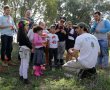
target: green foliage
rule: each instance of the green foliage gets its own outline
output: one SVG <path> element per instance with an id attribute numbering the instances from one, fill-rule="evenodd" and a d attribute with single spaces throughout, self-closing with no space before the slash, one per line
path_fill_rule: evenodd
<path id="1" fill-rule="evenodd" d="M 109 5 L 110 7 L 110 1 L 104 0 L 99 0 L 101 1 L 97 0 L 2 0 L 0 1 L 1 3 L 1 7 L 5 4 L 9 4 L 12 8 L 12 15 L 14 18 L 15 22 L 17 21 L 16 18 L 20 18 L 20 17 L 24 16 L 26 9 L 32 9 L 33 13 L 33 18 L 37 21 L 43 19 L 45 20 L 43 21 L 46 21 L 48 25 L 52 24 L 53 22 L 61 16 L 63 16 L 67 17 L 67 20 L 72 20 L 73 23 L 77 23 L 82 21 L 83 22 L 89 23 L 89 22 L 91 19 L 91 15 L 92 15 L 94 11 L 100 11 L 105 14 L 106 13 L 110 14 L 109 13 L 110 9 Z"/>
<path id="2" fill-rule="evenodd" d="M 106 12 L 107 14 L 110 10 L 110 6 L 109 8 L 110 4 L 110 1 L 102 0 L 101 1 L 97 0 L 60 0 L 63 2 L 60 2 L 60 6 L 62 5 L 64 6 L 60 7 L 61 9 L 59 9 L 63 12 L 61 12 L 63 16 L 64 15 L 66 18 L 67 16 L 67 20 L 72 20 L 73 24 L 74 23 L 82 22 L 89 23 L 91 19 L 91 15 L 92 15 L 94 11 L 100 11 L 105 14 Z"/>
<path id="3" fill-rule="evenodd" d="M 47 23 L 48 24 L 52 24 L 55 20 L 55 19 L 57 16 L 57 9 L 58 5 L 57 2 L 59 1 L 55 0 L 44 0 L 45 2 L 45 6 L 46 4 L 44 15 L 44 19 Z"/>
<path id="4" fill-rule="evenodd" d="M 71 20 L 75 23 L 82 22 L 86 22 L 87 24 L 90 20 L 91 19 L 89 14 L 91 13 L 89 13 L 91 9 L 90 5 L 89 7 L 88 4 L 84 5 L 84 4 L 77 1 L 71 0 L 66 4 L 66 12 L 67 10 L 66 15 L 69 21 L 70 20 Z"/>
<path id="5" fill-rule="evenodd" d="M 10 90 L 14 89 L 17 83 L 17 79 L 15 78 L 11 78 L 7 79 L 0 77 L 0 90 Z"/>

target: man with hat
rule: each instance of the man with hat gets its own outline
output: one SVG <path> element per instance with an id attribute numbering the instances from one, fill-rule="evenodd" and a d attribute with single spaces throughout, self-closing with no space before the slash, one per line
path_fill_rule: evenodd
<path id="1" fill-rule="evenodd" d="M 69 49 L 69 51 L 70 55 L 71 55 L 76 58 L 76 60 L 72 60 L 67 62 L 67 63 L 63 65 L 64 70 L 71 72 L 75 72 L 76 70 L 76 72 L 80 70 L 81 69 L 90 69 L 94 67 L 95 67 L 95 66 L 97 62 L 98 54 L 100 51 L 100 49 L 98 41 L 96 37 L 88 33 L 89 32 L 89 28 L 88 27 L 85 23 L 81 22 L 82 23 L 78 23 L 76 26 L 76 31 L 78 34 L 79 35 L 76 39 L 75 43 L 74 48 Z"/>

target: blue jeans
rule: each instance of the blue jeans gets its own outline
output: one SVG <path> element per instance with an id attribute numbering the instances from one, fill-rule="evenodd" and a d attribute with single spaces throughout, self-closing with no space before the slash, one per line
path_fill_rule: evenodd
<path id="1" fill-rule="evenodd" d="M 108 67 L 109 55 L 108 44 L 108 40 L 98 40 L 99 42 L 101 52 L 98 58 L 98 65 L 101 65 L 103 67 Z"/>

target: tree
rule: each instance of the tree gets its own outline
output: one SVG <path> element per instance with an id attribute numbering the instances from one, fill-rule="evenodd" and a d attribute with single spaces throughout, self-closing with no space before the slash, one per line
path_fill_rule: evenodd
<path id="1" fill-rule="evenodd" d="M 2 9 L 3 6 L 7 4 L 12 7 L 12 13 L 11 13 L 14 18 L 15 22 L 18 20 L 15 20 L 24 16 L 26 10 L 28 9 L 32 10 L 32 16 L 36 22 L 42 19 L 44 19 L 44 21 L 48 22 L 49 25 L 53 23 L 56 20 L 54 19 L 58 19 L 60 16 L 64 16 L 67 17 L 67 20 L 70 20 L 74 22 L 75 23 L 77 23 L 83 21 L 87 23 L 91 20 L 91 16 L 93 13 L 93 12 L 98 10 L 102 12 L 105 16 L 105 14 L 110 14 L 110 1 L 104 0 L 0 0 L 0 12 L 3 12 Z"/>
<path id="2" fill-rule="evenodd" d="M 53 23 L 54 22 L 56 17 L 57 17 L 57 11 L 58 3 L 57 5 L 58 0 L 44 0 L 45 2 L 45 6 L 44 19 L 49 25 Z"/>
<path id="3" fill-rule="evenodd" d="M 97 11 L 101 11 L 103 14 L 107 14 L 110 10 L 110 6 L 109 8 L 110 4 L 110 1 L 102 0 L 60 0 L 60 4 L 59 8 L 60 6 L 59 13 L 60 11 L 63 16 L 67 17 L 67 20 L 70 20 L 75 23 L 82 22 L 89 23 L 93 14 L 93 12 Z"/>

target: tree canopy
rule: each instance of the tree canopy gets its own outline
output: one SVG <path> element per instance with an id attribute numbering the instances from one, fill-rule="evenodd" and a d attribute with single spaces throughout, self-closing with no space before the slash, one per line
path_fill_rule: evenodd
<path id="1" fill-rule="evenodd" d="M 105 16 L 105 14 L 109 14 L 110 12 L 110 1 L 106 0 L 1 0 L 0 3 L 1 3 L 0 6 L 0 12 L 3 13 L 2 9 L 4 5 L 8 5 L 7 4 L 12 7 L 12 16 L 14 17 L 15 23 L 17 19 L 23 17 L 25 13 L 26 10 L 28 9 L 32 10 L 32 16 L 34 19 L 36 23 L 37 21 L 42 19 L 49 24 L 51 24 L 61 16 L 64 16 L 68 19 L 66 20 L 70 20 L 74 23 L 77 23 L 81 21 L 83 21 L 87 23 L 89 23 L 91 19 L 91 17 L 94 11 L 101 11 Z"/>

